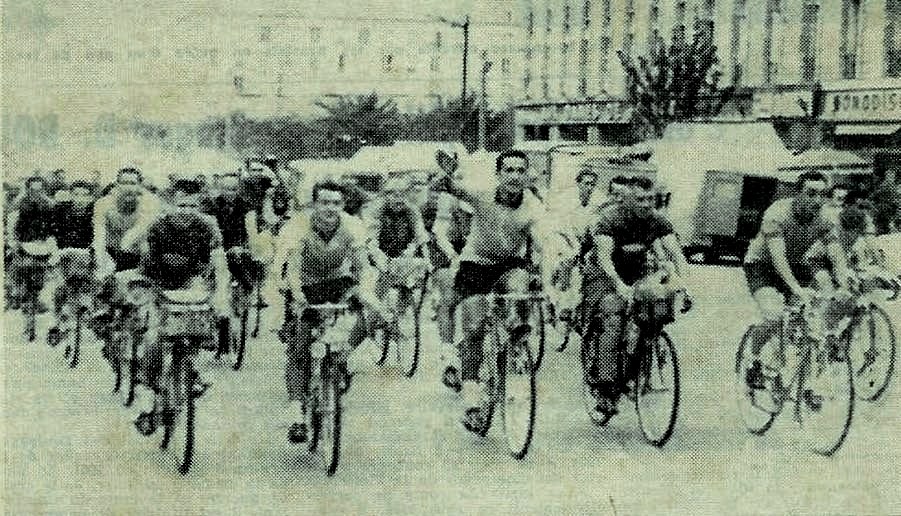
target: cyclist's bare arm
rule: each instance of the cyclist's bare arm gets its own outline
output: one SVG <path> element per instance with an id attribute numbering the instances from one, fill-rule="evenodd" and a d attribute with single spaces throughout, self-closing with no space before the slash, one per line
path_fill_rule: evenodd
<path id="1" fill-rule="evenodd" d="M 598 263 L 603 272 L 613 281 L 618 294 L 628 300 L 631 299 L 631 287 L 626 284 L 621 278 L 615 268 L 612 257 L 615 245 L 612 238 L 606 235 L 596 234 L 595 241 Z"/>
<path id="2" fill-rule="evenodd" d="M 428 258 L 428 247 L 429 237 L 424 225 L 421 215 L 418 209 L 412 207 L 412 212 L 414 215 L 413 226 L 414 224 L 414 238 L 403 252 L 404 257 L 411 257 L 415 256 L 416 252 L 422 249 L 424 257 Z"/>
<path id="3" fill-rule="evenodd" d="M 7 244 L 12 245 L 16 243 L 18 239 L 16 238 L 15 229 L 19 216 L 19 210 L 17 209 L 10 213 L 8 218 L 7 225 L 7 233 L 6 240 Z"/>
<path id="4" fill-rule="evenodd" d="M 792 272 L 791 267 L 786 256 L 786 247 L 784 239 L 781 235 L 774 235 L 766 238 L 766 243 L 773 266 L 781 278 L 793 293 L 797 294 L 801 294 L 802 288 Z"/>
<path id="5" fill-rule="evenodd" d="M 847 263 L 846 253 L 839 242 L 833 239 L 827 242 L 826 247 L 827 254 L 833 266 L 836 281 L 843 288 L 848 288 L 851 276 Z"/>
<path id="6" fill-rule="evenodd" d="M 687 277 L 688 271 L 687 263 L 682 252 L 681 246 L 675 234 L 670 233 L 659 239 L 665 255 L 675 267 L 675 274 L 684 280 Z"/>

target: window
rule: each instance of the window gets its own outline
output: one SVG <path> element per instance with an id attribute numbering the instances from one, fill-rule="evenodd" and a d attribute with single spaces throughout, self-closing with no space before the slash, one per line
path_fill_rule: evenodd
<path id="1" fill-rule="evenodd" d="M 272 26 L 262 26 L 260 30 L 260 35 L 259 40 L 262 42 L 268 42 L 271 40 Z"/>
<path id="2" fill-rule="evenodd" d="M 547 33 L 551 33 L 552 16 L 552 12 L 551 8 L 547 8 L 546 11 L 546 16 L 545 20 L 546 24 L 545 28 Z"/>
<path id="3" fill-rule="evenodd" d="M 654 48 L 659 39 L 659 0 L 650 0 L 648 27 L 648 38 L 647 45 L 648 49 Z"/>
<path id="4" fill-rule="evenodd" d="M 550 94 L 549 84 L 547 75 L 542 77 L 542 82 L 541 86 L 542 90 L 542 97 L 546 99 L 547 98 L 549 98 Z"/>
<path id="5" fill-rule="evenodd" d="M 566 141 L 576 141 L 587 142 L 588 136 L 588 126 L 584 124 L 564 124 L 559 126 L 560 139 Z"/>
<path id="6" fill-rule="evenodd" d="M 509 74 L 510 72 L 510 63 L 509 58 L 506 58 L 506 57 L 501 59 L 501 72 L 504 74 Z"/>
<path id="7" fill-rule="evenodd" d="M 321 27 L 310 27 L 310 38 L 312 47 L 317 47 L 320 45 L 321 35 L 321 31 L 322 31 Z"/>
<path id="8" fill-rule="evenodd" d="M 358 37 L 359 46 L 364 47 L 368 46 L 370 38 L 370 30 L 367 28 L 365 28 L 360 30 Z"/>
<path id="9" fill-rule="evenodd" d="M 343 72 L 345 68 L 345 55 L 343 52 L 339 54 L 337 67 L 339 72 Z"/>
<path id="10" fill-rule="evenodd" d="M 887 0 L 886 5 L 885 49 L 886 54 L 885 58 L 886 74 L 887 77 L 901 77 L 901 0 Z"/>
<path id="11" fill-rule="evenodd" d="M 686 27 L 685 23 L 686 17 L 686 0 L 676 0 L 674 17 L 673 38 L 674 41 L 684 41 L 686 34 Z"/>
<path id="12" fill-rule="evenodd" d="M 587 95 L 587 69 L 589 49 L 589 41 L 585 39 L 580 40 L 579 53 L 579 58 L 578 62 L 579 70 L 579 78 L 578 91 L 579 95 L 583 97 Z"/>
<path id="13" fill-rule="evenodd" d="M 799 53 L 801 57 L 801 68 L 800 72 L 801 80 L 806 83 L 811 83 L 815 81 L 816 77 L 816 64 L 819 6 L 816 0 L 806 0 L 802 8 L 801 17 L 801 31 L 799 45 Z"/>
<path id="14" fill-rule="evenodd" d="M 525 139 L 534 141 L 537 140 L 546 141 L 550 139 L 549 126 L 543 125 L 524 125 L 525 133 Z"/>
<path id="15" fill-rule="evenodd" d="M 587 30 L 590 26 L 591 20 L 591 4 L 590 0 L 584 0 L 583 5 L 583 11 L 582 15 L 583 21 L 583 28 Z"/>
<path id="16" fill-rule="evenodd" d="M 634 5 L 634 0 L 626 0 L 625 23 L 624 37 L 622 51 L 626 58 L 630 58 L 632 53 L 633 40 L 634 40 L 633 26 L 635 14 Z"/>
<path id="17" fill-rule="evenodd" d="M 563 21 L 562 19 L 563 29 L 564 33 L 569 33 L 571 25 L 571 9 L 569 3 L 565 3 L 563 7 Z"/>
<path id="18" fill-rule="evenodd" d="M 860 31 L 859 25 L 860 19 L 860 0 L 842 0 L 842 13 L 841 36 L 840 54 L 841 72 L 843 79 L 852 79 L 856 78 L 857 72 L 856 68 L 857 64 L 858 40 Z"/>
<path id="19" fill-rule="evenodd" d="M 435 41 L 434 45 L 436 49 L 440 50 L 442 46 L 442 34 L 439 30 L 439 32 L 436 32 Z"/>
<path id="20" fill-rule="evenodd" d="M 566 82 L 568 78 L 569 51 L 570 47 L 569 43 L 564 41 L 561 45 L 561 55 L 559 85 L 560 91 L 562 95 L 566 96 Z"/>
<path id="21" fill-rule="evenodd" d="M 698 19 L 699 29 L 700 34 L 706 44 L 713 44 L 714 29 L 716 12 L 715 14 L 715 0 L 704 0 L 702 11 Z"/>
<path id="22" fill-rule="evenodd" d="M 732 18 L 730 58 L 732 70 L 732 83 L 735 87 L 740 85 L 743 72 L 743 55 L 742 48 L 744 44 L 743 35 L 743 29 L 745 25 L 746 13 L 746 0 L 735 0 L 734 8 Z"/>
<path id="23" fill-rule="evenodd" d="M 526 23 L 527 33 L 530 38 L 534 35 L 534 12 L 530 10 L 527 15 L 526 19 Z"/>
<path id="24" fill-rule="evenodd" d="M 382 68 L 383 72 L 388 73 L 392 72 L 394 69 L 394 59 L 392 54 L 388 53 L 383 55 L 382 62 Z"/>

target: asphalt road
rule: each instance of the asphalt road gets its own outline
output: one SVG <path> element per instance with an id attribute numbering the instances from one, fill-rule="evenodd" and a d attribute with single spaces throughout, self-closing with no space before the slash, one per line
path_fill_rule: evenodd
<path id="1" fill-rule="evenodd" d="M 49 349 L 42 340 L 26 345 L 19 312 L 7 312 L 3 318 L 5 489 L 5 512 L 12 514 L 163 514 L 282 513 L 401 514 L 528 514 L 795 513 L 901 513 L 898 431 L 901 426 L 901 397 L 897 378 L 879 403 L 857 405 L 849 439 L 835 456 L 825 459 L 806 450 L 792 421 L 784 415 L 766 436 L 753 436 L 743 429 L 734 400 L 732 369 L 737 341 L 754 313 L 738 268 L 698 267 L 693 276 L 696 309 L 669 328 L 679 350 L 682 373 L 682 404 L 675 434 L 663 449 L 653 448 L 643 441 L 633 412 L 627 408 L 604 429 L 593 426 L 582 408 L 575 341 L 563 354 L 549 349 L 538 379 L 538 416 L 532 449 L 522 462 L 510 458 L 497 428 L 484 440 L 467 433 L 459 424 L 459 400 L 439 383 L 435 328 L 431 321 L 424 326 L 424 363 L 413 379 L 404 379 L 393 370 L 369 367 L 358 375 L 344 402 L 343 452 L 337 475 L 327 479 L 315 460 L 285 438 L 292 410 L 285 401 L 282 348 L 267 327 L 251 344 L 245 368 L 236 373 L 207 354 L 199 359 L 201 372 L 214 386 L 198 403 L 196 465 L 186 478 L 176 474 L 173 457 L 158 450 L 159 437 L 141 438 L 130 423 L 134 415 L 111 394 L 112 375 L 95 342 L 88 341 L 79 369 L 67 370 L 60 349 Z M 553 348 L 560 336 L 549 333 L 549 348 Z M 365 348 L 360 349 L 360 363 L 366 363 Z M 892 307 L 896 323 L 901 311 Z"/>

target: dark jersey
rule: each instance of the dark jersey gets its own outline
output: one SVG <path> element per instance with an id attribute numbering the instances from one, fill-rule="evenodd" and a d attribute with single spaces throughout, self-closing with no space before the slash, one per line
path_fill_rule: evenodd
<path id="1" fill-rule="evenodd" d="M 93 204 L 89 205 L 83 208 L 78 208 L 71 202 L 61 202 L 56 205 L 52 222 L 53 232 L 59 248 L 90 248 L 93 238 Z"/>
<path id="2" fill-rule="evenodd" d="M 655 212 L 651 212 L 648 216 L 638 217 L 619 205 L 615 205 L 603 210 L 591 234 L 593 239 L 599 236 L 607 236 L 611 238 L 614 246 L 612 260 L 616 271 L 626 284 L 631 285 L 648 274 L 649 257 L 654 241 L 673 233 L 673 227 L 665 218 Z M 587 276 L 602 274 L 596 256 L 589 256 L 585 266 L 590 270 Z"/>
<path id="3" fill-rule="evenodd" d="M 235 247 L 245 247 L 247 243 L 247 236 L 245 228 L 245 217 L 250 208 L 244 199 L 237 197 L 230 199 L 220 196 L 211 198 L 204 211 L 215 218 L 222 234 L 223 246 L 226 250 Z"/>
<path id="4" fill-rule="evenodd" d="M 214 220 L 198 213 L 174 213 L 161 216 L 148 230 L 147 241 L 149 248 L 144 264 L 145 274 L 165 289 L 175 289 L 184 288 L 193 277 L 204 274 L 209 268 L 213 250 L 222 246 L 222 239 Z"/>
<path id="5" fill-rule="evenodd" d="M 32 242 L 46 239 L 53 236 L 53 228 L 52 221 L 55 214 L 55 209 L 53 203 L 48 199 L 33 199 L 25 198 L 21 202 L 18 208 L 18 218 L 14 230 L 15 238 L 20 242 Z"/>

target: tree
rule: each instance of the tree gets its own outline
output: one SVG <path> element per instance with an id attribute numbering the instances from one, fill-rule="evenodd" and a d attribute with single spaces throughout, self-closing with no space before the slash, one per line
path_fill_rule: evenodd
<path id="1" fill-rule="evenodd" d="M 641 56 L 634 60 L 620 51 L 618 55 L 626 73 L 626 90 L 628 99 L 634 108 L 633 122 L 638 126 L 638 131 L 647 137 L 659 137 L 670 123 L 705 117 L 715 116 L 732 95 L 732 88 L 720 89 L 719 82 L 722 74 L 718 69 L 717 48 L 712 42 L 709 30 L 703 25 L 697 23 L 691 41 L 686 41 L 684 33 L 676 32 L 670 45 L 666 46 L 660 37 L 652 47 L 648 56 Z"/>
<path id="2" fill-rule="evenodd" d="M 325 153 L 341 157 L 350 157 L 363 145 L 391 145 L 401 134 L 401 117 L 393 100 L 383 100 L 374 92 L 366 95 L 348 96 L 339 96 L 332 104 L 320 101 L 315 104 L 326 111 L 327 115 L 318 121 L 320 131 L 325 134 L 326 144 Z"/>

